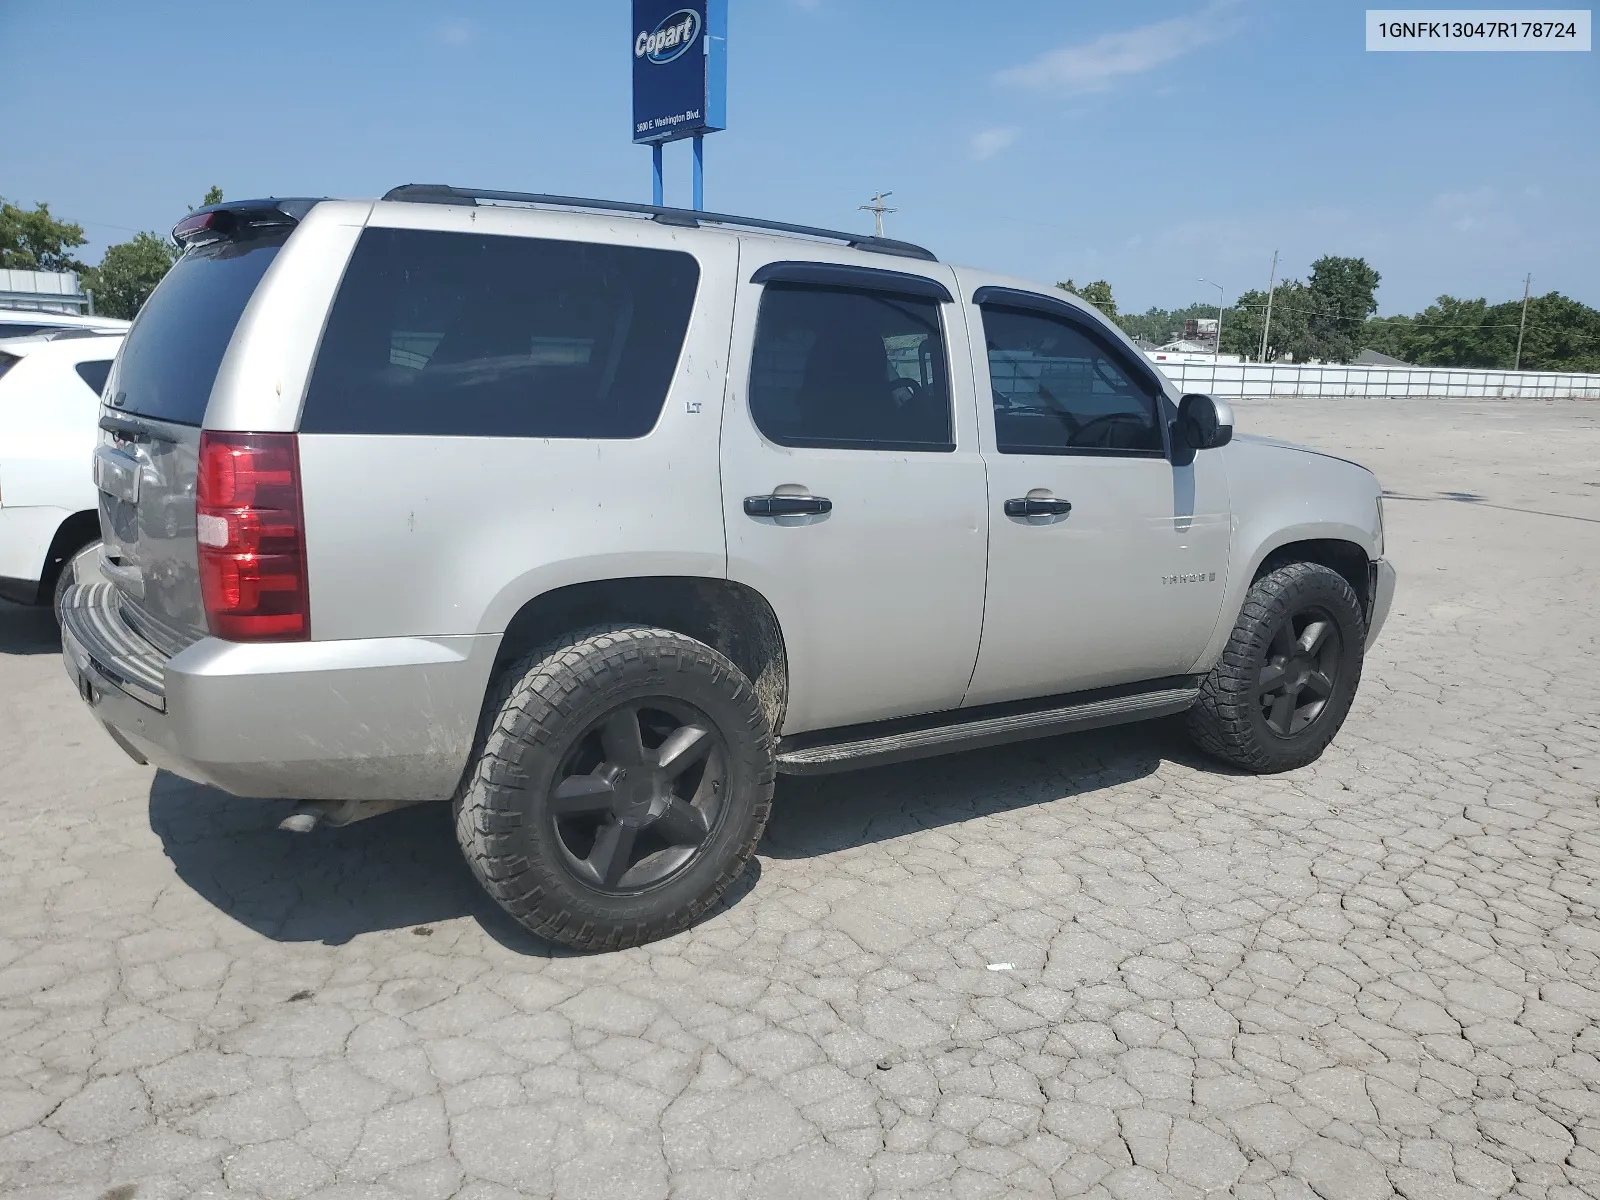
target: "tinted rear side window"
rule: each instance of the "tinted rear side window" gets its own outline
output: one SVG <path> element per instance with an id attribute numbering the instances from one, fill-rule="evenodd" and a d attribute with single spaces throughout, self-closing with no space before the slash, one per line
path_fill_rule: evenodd
<path id="1" fill-rule="evenodd" d="M 118 406 L 124 411 L 189 425 L 201 425 L 217 371 L 244 308 L 285 240 L 282 235 L 239 242 L 224 241 L 190 249 L 175 265 L 141 309 L 127 337 L 118 374 Z"/>
<path id="2" fill-rule="evenodd" d="M 698 265 L 691 255 L 674 251 L 502 236 L 374 228 L 363 232 L 330 315 L 299 424 L 303 432 L 632 439 L 648 433 L 660 414 L 680 354 L 698 283 Z"/>
<path id="3" fill-rule="evenodd" d="M 96 360 L 77 363 L 75 370 L 86 385 L 98 396 L 103 393 L 108 375 L 112 364 L 112 360 Z"/>
<path id="4" fill-rule="evenodd" d="M 939 304 L 929 299 L 883 292 L 768 284 L 762 297 L 753 352 L 749 399 L 753 420 L 764 435 L 780 445 L 880 450 L 953 451 Z"/>

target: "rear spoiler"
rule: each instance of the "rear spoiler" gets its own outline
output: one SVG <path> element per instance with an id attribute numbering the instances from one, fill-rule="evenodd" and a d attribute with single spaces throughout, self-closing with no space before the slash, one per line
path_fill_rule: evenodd
<path id="1" fill-rule="evenodd" d="M 227 202 L 200 208 L 178 223 L 171 231 L 172 240 L 181 248 L 244 237 L 274 229 L 289 229 L 298 224 L 322 198 L 269 198 Z"/>

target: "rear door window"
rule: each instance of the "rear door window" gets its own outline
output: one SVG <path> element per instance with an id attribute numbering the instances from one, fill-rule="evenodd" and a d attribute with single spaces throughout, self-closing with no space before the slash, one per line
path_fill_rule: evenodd
<path id="1" fill-rule="evenodd" d="M 944 347 L 938 303 L 930 299 L 877 291 L 771 283 L 765 287 L 758 316 L 749 393 L 750 411 L 758 429 L 771 441 L 786 446 L 877 450 L 950 451 L 954 449 Z"/>
<path id="2" fill-rule="evenodd" d="M 111 399 L 122 411 L 187 425 L 201 425 L 219 367 L 237 324 L 254 291 L 286 239 L 282 234 L 267 238 L 217 242 L 189 249 L 169 272 L 140 311 L 127 336 L 118 373 L 118 395 Z"/>
<path id="3" fill-rule="evenodd" d="M 449 232 L 370 228 L 362 234 L 333 307 L 316 362 L 300 423 L 302 432 L 621 439 L 642 437 L 656 424 L 676 369 L 698 286 L 699 266 L 691 254 L 650 248 Z"/>

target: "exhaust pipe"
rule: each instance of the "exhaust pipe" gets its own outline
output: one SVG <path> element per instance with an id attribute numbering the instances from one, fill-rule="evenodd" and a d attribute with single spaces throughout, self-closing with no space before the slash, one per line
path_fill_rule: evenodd
<path id="1" fill-rule="evenodd" d="M 324 800 L 302 801 L 278 826 L 279 830 L 307 835 L 323 825 L 338 828 L 419 803 L 415 801 L 378 799 L 374 800 Z"/>

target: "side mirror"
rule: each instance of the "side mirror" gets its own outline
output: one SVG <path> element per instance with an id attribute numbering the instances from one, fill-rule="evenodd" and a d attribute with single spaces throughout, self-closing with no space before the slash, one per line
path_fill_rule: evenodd
<path id="1" fill-rule="evenodd" d="M 1217 448 L 1228 444 L 1233 434 L 1233 415 L 1230 405 L 1204 394 L 1195 393 L 1182 396 L 1172 431 L 1173 437 L 1174 463 L 1187 466 L 1197 451 Z"/>

